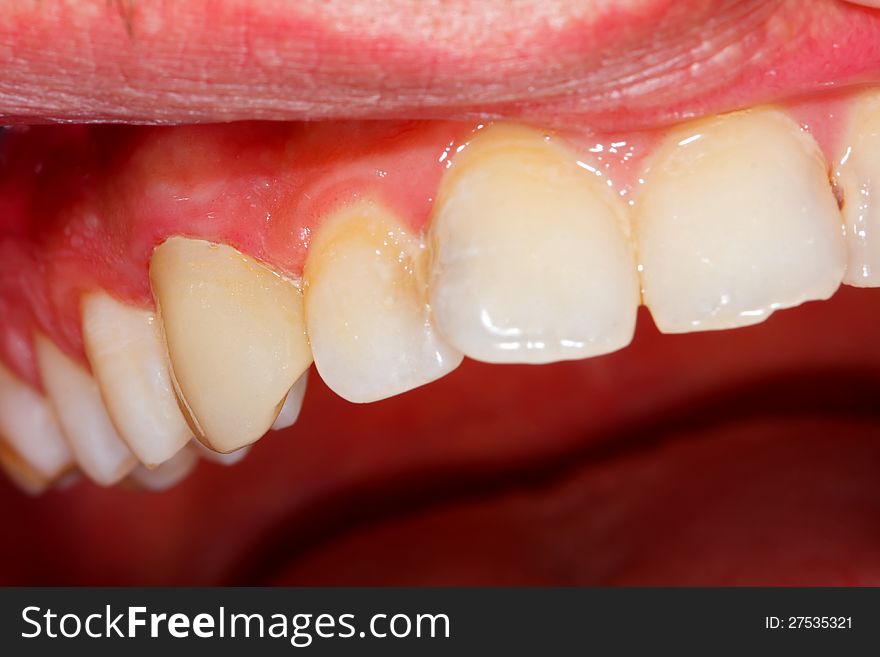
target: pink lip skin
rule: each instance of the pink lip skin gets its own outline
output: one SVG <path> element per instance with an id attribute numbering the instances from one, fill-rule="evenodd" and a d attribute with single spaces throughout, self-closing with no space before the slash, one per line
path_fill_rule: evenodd
<path id="1" fill-rule="evenodd" d="M 395 1 L 390 2 L 195 0 L 185 3 L 32 0 L 0 4 L 0 122 L 15 123 L 62 121 L 89 122 L 180 123 L 258 119 L 415 118 L 472 118 L 517 117 L 611 129 L 632 129 L 829 88 L 880 80 L 880 11 L 833 0 L 618 0 L 508 2 L 504 0 Z"/>

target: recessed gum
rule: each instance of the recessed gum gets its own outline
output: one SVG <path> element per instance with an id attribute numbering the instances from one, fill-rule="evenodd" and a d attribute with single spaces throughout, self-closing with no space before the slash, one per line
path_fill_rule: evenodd
<path id="1" fill-rule="evenodd" d="M 397 121 L 322 123 L 243 123 L 162 128 L 63 126 L 16 129 L 6 134 L 0 188 L 0 307 L 6 311 L 0 337 L 0 356 L 25 381 L 40 388 L 28 342 L 35 328 L 50 336 L 64 352 L 85 364 L 81 335 L 79 301 L 84 293 L 98 287 L 135 306 L 153 307 L 146 267 L 155 246 L 171 235 L 185 235 L 229 244 L 293 277 L 300 276 L 314 228 L 334 210 L 368 196 L 389 206 L 415 233 L 424 230 L 443 173 L 483 124 L 476 122 Z M 625 199 L 638 183 L 641 164 L 669 128 L 603 135 L 578 124 L 567 129 L 545 130 L 549 138 L 569 142 L 583 162 Z M 814 135 L 829 159 L 839 143 L 850 94 L 840 93 L 787 102 L 782 108 Z"/>

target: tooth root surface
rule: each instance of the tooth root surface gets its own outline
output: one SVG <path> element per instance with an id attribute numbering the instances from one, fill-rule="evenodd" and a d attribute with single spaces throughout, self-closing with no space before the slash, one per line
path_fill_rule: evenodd
<path id="1" fill-rule="evenodd" d="M 158 323 L 153 312 L 125 305 L 102 292 L 96 292 L 85 298 L 82 305 L 84 343 L 89 361 L 111 418 L 120 435 L 141 462 L 148 466 L 155 466 L 169 459 L 189 442 L 191 433 L 178 406 L 167 364 L 167 359 Z"/>
<path id="2" fill-rule="evenodd" d="M 272 430 L 279 430 L 287 428 L 294 425 L 300 414 L 306 390 L 308 377 L 308 371 L 306 371 L 296 382 L 288 393 L 282 406 L 281 410 L 272 426 Z"/>
<path id="3" fill-rule="evenodd" d="M 425 252 L 420 241 L 405 230 L 389 211 L 374 205 L 359 204 L 328 218 L 317 230 L 310 248 L 305 270 L 305 299 L 308 330 L 317 369 L 329 388 L 347 400 L 354 402 L 371 402 L 398 394 L 442 377 L 460 364 L 462 356 L 439 336 L 430 322 L 425 272 Z"/>
<path id="4" fill-rule="evenodd" d="M 478 360 L 500 363 L 511 362 L 542 363 L 595 356 L 621 349 L 632 340 L 639 301 L 638 277 L 624 206 L 592 168 L 561 144 L 531 129 L 496 124 L 477 136 L 454 160 L 444 179 L 434 207 L 431 229 L 433 256 L 430 304 L 439 329 L 463 354 Z"/>
<path id="5" fill-rule="evenodd" d="M 47 400 L 21 381 L 4 366 L 0 365 L 0 441 L 4 441 L 9 449 L 7 461 L 15 460 L 47 482 L 53 481 L 73 465 L 73 458 L 53 410 Z"/>
<path id="6" fill-rule="evenodd" d="M 190 474 L 197 465 L 199 459 L 197 451 L 190 447 L 182 449 L 169 459 L 151 470 L 141 464 L 131 473 L 131 477 L 137 484 L 146 489 L 156 491 L 164 491 L 178 484 Z"/>
<path id="7" fill-rule="evenodd" d="M 847 237 L 848 259 L 844 283 L 862 287 L 880 287 L 880 92 L 872 91 L 863 95 L 856 100 L 847 133 L 843 141 L 845 148 L 836 159 L 839 164 L 838 183 L 844 198 L 843 213 Z"/>
<path id="8" fill-rule="evenodd" d="M 59 422 L 81 469 L 96 483 L 106 486 L 115 484 L 127 475 L 136 464 L 136 460 L 117 434 L 108 416 L 96 383 L 86 371 L 64 354 L 47 338 L 39 335 L 36 340 L 37 359 L 41 376 L 49 398 L 57 414 Z"/>
<path id="9" fill-rule="evenodd" d="M 226 245 L 216 245 L 203 240 L 173 237 L 156 248 L 150 266 L 150 276 L 164 330 L 174 383 L 182 408 L 197 438 L 214 451 L 230 452 L 254 442 L 270 429 L 290 388 L 312 362 L 305 331 L 301 293 L 296 286 L 257 261 Z"/>
<path id="10" fill-rule="evenodd" d="M 778 309 L 832 296 L 842 280 L 846 255 L 840 214 L 828 178 L 826 165 L 814 140 L 783 114 L 771 109 L 760 109 L 710 118 L 674 131 L 666 137 L 643 175 L 645 183 L 635 204 L 635 224 L 641 260 L 644 300 L 660 330 L 669 333 L 730 328 L 758 323 Z"/>

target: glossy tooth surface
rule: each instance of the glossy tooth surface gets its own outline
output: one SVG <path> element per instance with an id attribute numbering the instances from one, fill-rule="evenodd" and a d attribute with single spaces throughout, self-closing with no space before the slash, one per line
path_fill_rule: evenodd
<path id="1" fill-rule="evenodd" d="M 442 377 L 459 365 L 463 357 L 438 335 L 429 317 L 425 271 L 426 255 L 420 240 L 405 230 L 390 212 L 375 205 L 361 204 L 342 211 L 328 219 L 318 228 L 311 244 L 304 274 L 307 326 L 317 369 L 322 378 L 333 391 L 351 402 L 371 402 L 398 394 Z"/>
<path id="2" fill-rule="evenodd" d="M 179 483 L 191 473 L 198 463 L 199 457 L 195 449 L 187 447 L 177 452 L 174 456 L 153 469 L 140 465 L 131 473 L 131 477 L 137 484 L 146 489 L 156 491 L 161 491 L 169 489 Z"/>
<path id="3" fill-rule="evenodd" d="M 305 332 L 301 293 L 293 283 L 283 278 L 259 262 L 226 245 L 217 245 L 201 240 L 173 237 L 156 248 L 150 266 L 150 276 L 162 323 L 176 391 L 185 414 L 197 438 L 217 452 L 230 452 L 256 441 L 272 426 L 288 391 L 311 363 L 311 354 Z"/>
<path id="4" fill-rule="evenodd" d="M 287 428 L 294 425 L 300 414 L 307 386 L 308 376 L 307 370 L 296 382 L 288 393 L 280 412 L 272 426 L 272 430 L 279 430 Z"/>
<path id="5" fill-rule="evenodd" d="M 444 179 L 435 204 L 431 228 L 432 263 L 430 304 L 439 329 L 463 354 L 481 361 L 540 363 L 588 357 L 611 352 L 626 346 L 632 338 L 639 301 L 638 276 L 624 208 L 591 166 L 559 142 L 533 130 L 517 126 L 495 125 L 480 133 L 454 160 Z"/>
<path id="6" fill-rule="evenodd" d="M 85 298 L 82 307 L 84 341 L 88 358 L 109 414 L 121 437 L 142 463 L 148 466 L 155 466 L 169 459 L 190 441 L 191 433 L 178 406 L 170 376 L 158 321 L 153 312 L 126 305 L 102 292 L 96 292 Z"/>
<path id="7" fill-rule="evenodd" d="M 871 91 L 860 96 L 854 103 L 853 111 L 843 143 L 843 151 L 834 159 L 838 164 L 837 181 L 844 198 L 843 214 L 846 231 L 848 260 L 844 283 L 862 287 L 880 287 L 880 91 Z"/>
<path id="8" fill-rule="evenodd" d="M 37 392 L 22 382 L 4 366 L 0 364 L 0 441 L 5 442 L 10 450 L 7 460 L 16 460 L 47 482 L 53 481 L 73 465 L 73 456 L 68 446 L 51 405 Z"/>
<path id="9" fill-rule="evenodd" d="M 115 484 L 127 475 L 136 465 L 136 460 L 116 432 L 107 413 L 96 382 L 85 370 L 60 351 L 58 347 L 44 336 L 37 336 L 35 346 L 40 373 L 50 401 L 56 412 L 60 424 L 81 469 L 96 483 L 107 486 Z"/>
<path id="10" fill-rule="evenodd" d="M 644 300 L 660 330 L 668 333 L 732 328 L 761 322 L 775 310 L 830 297 L 842 281 L 846 256 L 840 213 L 828 179 L 826 164 L 814 140 L 783 114 L 773 109 L 759 109 L 706 119 L 671 131 L 642 174 L 645 182 L 635 202 L 635 225 L 641 260 Z"/>

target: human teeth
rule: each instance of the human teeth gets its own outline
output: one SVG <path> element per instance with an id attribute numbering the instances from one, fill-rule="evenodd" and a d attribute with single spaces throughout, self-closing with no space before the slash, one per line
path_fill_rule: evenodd
<path id="1" fill-rule="evenodd" d="M 434 208 L 431 230 L 433 254 L 430 304 L 439 329 L 463 354 L 482 361 L 541 363 L 594 356 L 626 347 L 633 335 L 639 298 L 637 271 L 623 207 L 592 166 L 552 138 L 523 126 L 495 125 L 482 132 L 456 157 L 442 184 Z"/>
<path id="2" fill-rule="evenodd" d="M 299 416 L 306 390 L 308 375 L 307 370 L 296 382 L 288 393 L 280 412 L 272 426 L 272 430 L 279 430 L 287 428 L 291 426 L 295 423 Z"/>
<path id="3" fill-rule="evenodd" d="M 95 482 L 105 486 L 115 484 L 129 473 L 137 461 L 117 434 L 106 411 L 96 383 L 86 371 L 64 354 L 49 340 L 43 336 L 37 336 L 35 345 L 39 369 L 48 397 L 56 411 L 59 422 L 81 469 Z"/>
<path id="4" fill-rule="evenodd" d="M 73 465 L 73 458 L 51 406 L 42 396 L 21 381 L 1 364 L 0 366 L 0 442 L 5 442 L 10 451 L 6 459 L 13 468 L 16 463 L 22 468 L 33 472 L 35 477 L 50 483 Z"/>
<path id="5" fill-rule="evenodd" d="M 408 232 L 390 211 L 373 204 L 363 203 L 339 212 L 320 226 L 311 244 L 304 275 L 307 325 L 317 370 L 333 391 L 351 402 L 370 402 L 398 394 L 442 377 L 459 365 L 463 357 L 437 334 L 429 317 L 425 271 L 426 255 L 420 240 Z"/>
<path id="6" fill-rule="evenodd" d="M 192 445 L 197 454 L 206 460 L 226 466 L 231 466 L 241 461 L 250 451 L 250 446 L 243 447 L 237 450 L 227 453 L 220 453 L 212 450 L 206 447 L 199 442 L 194 440 Z"/>
<path id="7" fill-rule="evenodd" d="M 8 478 L 24 492 L 32 495 L 36 495 L 46 490 L 51 482 L 22 459 L 11 445 L 0 439 L 0 467 L 6 474 Z"/>
<path id="8" fill-rule="evenodd" d="M 166 490 L 174 486 L 190 474 L 197 464 L 198 460 L 198 453 L 193 449 L 188 447 L 180 450 L 168 460 L 154 468 L 150 469 L 142 465 L 136 468 L 131 474 L 131 478 L 138 484 L 144 488 L 155 491 L 161 491 Z"/>
<path id="9" fill-rule="evenodd" d="M 848 260 L 844 282 L 854 286 L 867 287 L 880 287 L 880 92 L 874 91 L 863 95 L 855 101 L 853 112 L 843 144 L 843 150 L 835 160 L 840 163 L 837 175 L 838 183 L 844 198 L 843 213 L 847 236 Z"/>
<path id="10" fill-rule="evenodd" d="M 830 298 L 842 280 L 846 255 L 840 216 L 823 157 L 813 139 L 782 113 L 769 108 L 713 117 L 672 131 L 664 140 L 642 176 L 644 184 L 636 201 L 634 219 L 641 259 L 644 300 L 660 330 L 668 333 L 729 328 L 759 323 L 777 309 L 795 306 L 805 301 Z"/>
<path id="11" fill-rule="evenodd" d="M 150 276 L 164 330 L 174 384 L 183 410 L 196 437 L 217 452 L 229 452 L 254 442 L 270 429 L 290 388 L 312 362 L 303 319 L 302 296 L 296 286 L 257 261 L 228 246 L 174 236 L 155 249 L 150 266 Z"/>
<path id="12" fill-rule="evenodd" d="M 110 416 L 120 435 L 142 463 L 148 466 L 155 466 L 168 460 L 190 441 L 191 433 L 178 406 L 168 370 L 167 360 L 159 326 L 153 312 L 125 305 L 103 292 L 95 292 L 85 298 L 82 305 L 83 335 L 87 355 Z"/>

